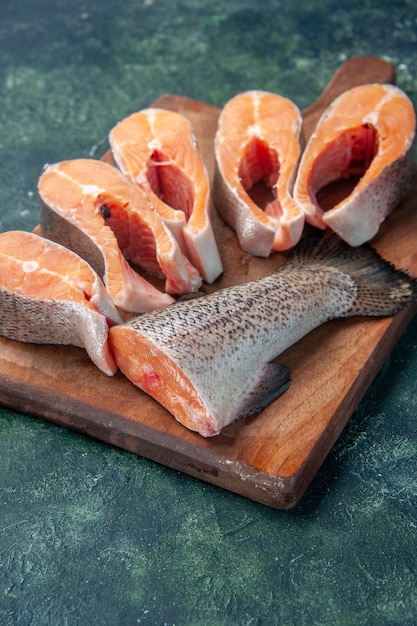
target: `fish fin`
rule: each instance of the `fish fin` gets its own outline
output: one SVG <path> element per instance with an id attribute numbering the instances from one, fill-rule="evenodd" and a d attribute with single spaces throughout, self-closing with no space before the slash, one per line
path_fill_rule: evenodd
<path id="1" fill-rule="evenodd" d="M 248 387 L 245 393 L 240 399 L 239 405 L 236 410 L 236 419 L 244 418 L 260 411 L 286 391 L 290 385 L 291 380 L 289 368 L 282 364 L 266 363 L 259 371 L 257 376 Z"/>
<path id="2" fill-rule="evenodd" d="M 356 247 L 348 245 L 336 235 L 327 234 L 318 236 L 314 235 L 308 236 L 294 250 L 289 259 L 290 263 L 311 268 L 314 264 L 319 269 L 332 268 L 350 276 L 355 283 L 357 291 L 356 297 L 350 309 L 345 313 L 345 317 L 357 315 L 378 316 L 388 316 L 393 315 L 405 306 L 417 300 L 417 279 L 412 277 L 408 272 L 396 268 L 393 264 L 381 257 L 375 249 L 367 244 Z"/>
<path id="3" fill-rule="evenodd" d="M 177 299 L 176 302 L 181 302 L 190 300 L 206 296 L 207 294 L 203 292 L 199 291 L 194 291 L 196 292 L 191 292 L 184 294 Z"/>

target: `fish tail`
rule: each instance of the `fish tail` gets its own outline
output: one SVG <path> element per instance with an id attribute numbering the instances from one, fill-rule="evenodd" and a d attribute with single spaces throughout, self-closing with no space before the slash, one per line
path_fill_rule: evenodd
<path id="1" fill-rule="evenodd" d="M 306 237 L 293 252 L 290 258 L 290 262 L 297 265 L 310 267 L 315 264 L 319 269 L 330 268 L 339 271 L 350 276 L 356 286 L 357 292 L 356 297 L 345 316 L 363 315 L 370 316 L 392 316 L 405 306 L 417 301 L 417 279 L 411 276 L 407 271 L 396 268 L 393 264 L 381 257 L 375 249 L 367 244 L 355 248 L 347 244 L 336 235 L 325 235 Z"/>

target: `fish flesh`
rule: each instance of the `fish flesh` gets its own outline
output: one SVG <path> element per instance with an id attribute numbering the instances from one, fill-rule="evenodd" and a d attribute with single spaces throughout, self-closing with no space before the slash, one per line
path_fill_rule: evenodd
<path id="1" fill-rule="evenodd" d="M 292 101 L 279 95 L 259 90 L 251 90 L 238 94 L 226 103 L 219 117 L 214 146 L 216 167 L 213 188 L 213 199 L 219 212 L 227 223 L 236 233 L 240 246 L 246 253 L 266 258 L 273 251 L 284 251 L 294 246 L 300 239 L 305 221 L 304 214 L 293 197 L 293 186 L 301 152 L 300 137 L 302 118 L 299 109 Z M 264 193 L 256 195 L 262 188 Z"/>
<path id="2" fill-rule="evenodd" d="M 223 268 L 211 221 L 211 202 L 209 177 L 199 152 L 191 124 L 186 117 L 179 113 L 154 107 L 150 107 L 132 114 L 115 125 L 108 136 L 114 160 L 123 173 L 145 191 L 150 201 L 178 241 L 183 251 L 199 272 L 204 281 L 211 283 L 222 273 Z"/>
<path id="3" fill-rule="evenodd" d="M 106 288 L 117 306 L 128 312 L 140 313 L 164 306 L 173 302 L 171 295 L 183 294 L 197 290 L 202 282 L 197 271 L 182 253 L 175 239 L 149 204 L 145 195 L 115 167 L 101 161 L 90 159 L 74 159 L 47 166 L 39 178 L 38 189 L 41 202 L 40 226 L 42 235 L 71 249 L 87 260 L 104 281 Z M 165 280 L 165 293 L 161 292 L 144 277 L 132 269 L 130 263 Z"/>
<path id="4" fill-rule="evenodd" d="M 216 435 L 226 426 L 236 420 L 260 411 L 287 389 L 290 382 L 288 369 L 271 361 L 312 330 L 327 320 L 355 315 L 388 316 L 417 299 L 417 281 L 381 258 L 370 246 L 352 248 L 335 235 L 329 237 L 325 235 L 312 239 L 305 237 L 292 252 L 286 264 L 266 277 L 216 291 L 210 294 L 180 302 L 161 310 L 139 316 L 110 329 L 110 342 L 118 367 L 134 384 L 157 400 L 182 424 L 206 437 Z"/>
<path id="5" fill-rule="evenodd" d="M 352 246 L 357 246 L 369 240 L 377 234 L 381 224 L 409 189 L 412 179 L 413 166 L 410 154 L 415 135 L 416 118 L 412 102 L 400 88 L 387 84 L 368 84 L 349 89 L 333 101 L 321 117 L 302 155 L 294 188 L 294 197 L 305 213 L 307 222 L 320 229 L 330 228 Z M 318 197 L 320 190 L 336 180 L 352 178 L 355 184 L 344 198 L 338 200 L 334 206 L 324 210 Z"/>
<path id="6" fill-rule="evenodd" d="M 123 319 L 111 300 L 100 278 L 86 262 L 70 250 L 35 234 L 22 231 L 9 231 L 0 234 L 0 334 L 10 339 L 31 343 L 72 345 L 84 348 L 95 365 L 104 373 L 111 376 L 118 370 L 108 342 L 108 330 L 111 325 L 122 323 Z"/>

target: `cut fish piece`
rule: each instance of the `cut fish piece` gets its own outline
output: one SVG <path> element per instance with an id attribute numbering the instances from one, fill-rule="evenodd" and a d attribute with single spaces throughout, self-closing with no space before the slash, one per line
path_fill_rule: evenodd
<path id="1" fill-rule="evenodd" d="M 211 205 L 209 179 L 206 169 L 198 151 L 191 125 L 187 119 L 179 113 L 157 108 L 148 108 L 135 113 L 122 120 L 110 131 L 109 138 L 113 158 L 122 171 L 144 191 L 153 205 L 176 238 L 184 252 L 206 282 L 211 283 L 222 273 L 222 265 L 211 222 Z"/>
<path id="2" fill-rule="evenodd" d="M 165 291 L 174 294 L 183 294 L 197 290 L 202 282 L 197 271 L 182 253 L 175 239 L 149 204 L 145 195 L 116 168 L 103 162 L 89 159 L 75 159 L 48 166 L 40 177 L 38 187 L 41 200 L 41 232 L 46 237 L 68 247 L 87 260 L 102 278 L 109 293 L 118 307 L 131 312 L 144 312 L 165 306 L 174 300 L 168 293 L 163 293 L 131 268 L 127 261 L 165 279 Z"/>
<path id="3" fill-rule="evenodd" d="M 266 258 L 272 250 L 283 251 L 295 245 L 300 239 L 304 224 L 304 214 L 292 196 L 293 186 L 301 149 L 299 140 L 302 123 L 301 113 L 295 104 L 282 96 L 258 90 L 250 90 L 237 95 L 227 102 L 220 115 L 215 140 L 216 169 L 213 190 L 213 197 L 218 211 L 236 233 L 241 247 L 247 253 Z M 268 194 L 262 199 L 256 198 L 256 189 L 261 183 Z"/>
<path id="4" fill-rule="evenodd" d="M 105 374 L 112 375 L 118 370 L 107 340 L 109 326 L 121 323 L 123 319 L 114 305 L 101 280 L 89 265 L 77 255 L 64 247 L 34 234 L 21 231 L 10 231 L 0 234 L 0 334 L 10 339 L 31 343 L 72 345 L 84 348 L 95 365 Z"/>
<path id="5" fill-rule="evenodd" d="M 413 105 L 405 93 L 398 87 L 386 84 L 367 84 L 350 89 L 338 97 L 322 115 L 308 143 L 301 159 L 293 195 L 305 213 L 307 222 L 321 229 L 329 227 L 352 246 L 357 246 L 371 239 L 378 231 L 382 222 L 407 191 L 411 182 L 412 168 L 410 150 L 414 139 L 416 120 Z M 357 183 L 348 195 L 327 210 L 323 209 L 318 199 L 319 191 L 333 181 L 356 176 Z"/>
<path id="6" fill-rule="evenodd" d="M 119 368 L 132 382 L 159 402 L 183 425 L 205 436 L 213 436 L 234 421 L 261 410 L 286 390 L 290 382 L 288 368 L 270 362 L 312 330 L 328 320 L 356 315 L 384 316 L 393 314 L 417 299 L 417 281 L 385 261 L 370 247 L 352 248 L 334 235 L 329 238 L 325 236 L 304 238 L 292 252 L 288 262 L 274 273 L 259 279 L 218 290 L 208 295 L 180 302 L 164 309 L 138 316 L 110 329 L 110 342 Z"/>

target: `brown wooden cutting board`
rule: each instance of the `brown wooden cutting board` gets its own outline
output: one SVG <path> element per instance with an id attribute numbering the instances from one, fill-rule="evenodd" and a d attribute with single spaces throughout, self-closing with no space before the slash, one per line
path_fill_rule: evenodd
<path id="1" fill-rule="evenodd" d="M 30 345 L 0 338 L 0 403 L 30 415 L 37 416 L 129 450 L 176 469 L 275 508 L 286 509 L 295 505 L 309 484 L 416 309 L 411 306 L 391 319 L 369 319 L 359 318 L 330 322 L 313 332 L 278 358 L 292 369 L 291 388 L 261 413 L 228 427 L 217 438 L 205 439 L 179 425 L 167 411 L 135 387 L 120 372 L 113 378 L 106 377 L 91 363 L 83 350 L 71 347 Z M 379 252 L 394 263 L 417 275 L 417 176 L 414 189 L 384 224 L 374 243 Z M 395 74 L 391 65 L 379 59 L 363 57 L 350 60 L 342 65 L 319 100 L 303 112 L 305 136 L 309 137 L 320 114 L 331 100 L 347 88 L 366 82 L 394 82 Z M 213 289 L 267 274 L 284 260 L 283 255 L 273 254 L 268 260 L 249 257 L 240 251 L 234 235 L 215 213 L 214 222 L 225 270 Z M 213 141 L 219 108 L 176 95 L 164 95 L 153 104 L 184 113 L 193 124 L 201 152 L 211 176 L 214 168 Z"/>

